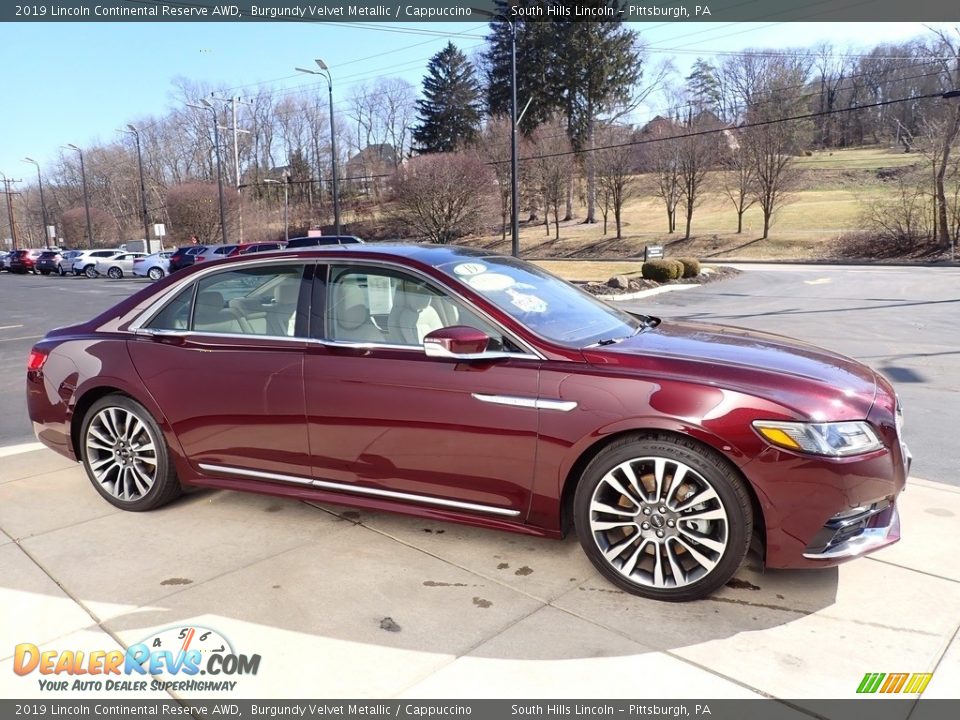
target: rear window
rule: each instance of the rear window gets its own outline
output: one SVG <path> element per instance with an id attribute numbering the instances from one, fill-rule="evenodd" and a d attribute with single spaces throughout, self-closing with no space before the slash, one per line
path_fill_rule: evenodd
<path id="1" fill-rule="evenodd" d="M 50 259 L 56 257 L 59 253 L 55 251 L 45 251 L 40 254 L 41 259 L 45 258 Z"/>

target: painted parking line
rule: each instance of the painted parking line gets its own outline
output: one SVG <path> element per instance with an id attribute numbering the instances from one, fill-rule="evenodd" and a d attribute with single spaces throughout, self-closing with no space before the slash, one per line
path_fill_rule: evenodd
<path id="1" fill-rule="evenodd" d="M 31 443 L 23 443 L 4 447 L 0 447 L 0 458 L 4 458 L 43 449 L 45 446 L 39 442 L 33 442 Z"/>
<path id="2" fill-rule="evenodd" d="M 45 336 L 39 335 L 35 336 L 23 336 L 7 338 L 0 338 L 0 342 L 4 342 L 22 340 L 40 339 Z"/>
<path id="3" fill-rule="evenodd" d="M 14 325 L 0 326 L 0 331 L 5 330 L 20 328 L 24 327 L 24 325 L 20 324 L 18 325 Z"/>

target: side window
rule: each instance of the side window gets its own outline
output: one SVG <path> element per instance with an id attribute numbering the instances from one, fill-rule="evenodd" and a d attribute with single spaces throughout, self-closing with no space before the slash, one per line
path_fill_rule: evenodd
<path id="1" fill-rule="evenodd" d="M 298 302 L 304 266 L 300 264 L 248 268 L 218 273 L 198 280 L 196 299 L 193 315 L 192 330 L 197 332 L 239 334 L 281 337 L 295 337 L 296 331 Z"/>
<path id="2" fill-rule="evenodd" d="M 458 325 L 468 325 L 484 331 L 492 338 L 490 349 L 501 349 L 503 342 L 500 332 L 464 305 L 425 281 L 408 274 L 379 268 L 365 268 L 353 266 L 333 266 L 330 270 L 330 280 L 327 286 L 326 323 L 328 339 L 351 342 L 414 346 L 420 346 L 428 333 L 440 328 Z"/>
<path id="3" fill-rule="evenodd" d="M 195 286 L 191 285 L 182 291 L 157 314 L 145 327 L 158 330 L 188 330 L 192 312 Z"/>

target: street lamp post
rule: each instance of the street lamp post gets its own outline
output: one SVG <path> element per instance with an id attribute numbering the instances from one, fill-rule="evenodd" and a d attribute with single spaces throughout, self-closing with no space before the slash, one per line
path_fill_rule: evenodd
<path id="1" fill-rule="evenodd" d="M 320 71 L 296 67 L 297 71 L 305 73 L 325 76 L 328 86 L 329 106 L 331 141 L 332 185 L 334 212 L 335 235 L 339 236 L 341 231 L 337 163 L 336 139 L 332 87 L 332 78 L 328 67 L 322 59 L 314 59 Z"/>
<path id="2" fill-rule="evenodd" d="M 217 175 L 219 198 L 219 205 L 222 243 L 227 244 L 224 195 L 221 162 L 219 132 L 216 109 L 210 102 L 205 99 L 200 100 L 201 105 L 187 104 L 191 108 L 211 111 L 214 131 L 214 141 L 217 169 Z"/>
<path id="3" fill-rule="evenodd" d="M 144 174 L 142 160 L 140 137 L 138 129 L 132 124 L 127 125 L 128 130 L 119 129 L 118 132 L 134 135 L 136 144 L 140 183 L 141 207 L 144 230 L 145 249 L 149 252 L 151 248 L 150 247 L 149 223 L 147 206 Z M 162 238 L 160 238 L 160 250 L 162 250 Z"/>
<path id="4" fill-rule="evenodd" d="M 37 168 L 37 174 L 41 204 L 42 218 L 43 226 L 41 236 L 46 241 L 53 240 L 47 236 L 48 221 L 48 217 L 46 208 L 41 173 L 39 163 L 33 159 L 25 156 L 24 161 L 33 165 Z"/>
<path id="5" fill-rule="evenodd" d="M 286 175 L 286 183 L 275 179 L 265 179 L 264 184 L 274 184 L 283 185 L 284 189 L 284 215 L 285 241 L 289 241 L 289 175 Z"/>
<path id="6" fill-rule="evenodd" d="M 511 233 L 511 252 L 514 257 L 519 257 L 519 200 L 518 177 L 517 126 L 517 79 L 516 56 L 516 21 L 509 21 L 511 29 L 511 175 L 511 196 L 512 210 Z"/>
<path id="7" fill-rule="evenodd" d="M 86 222 L 88 244 L 88 248 L 92 249 L 94 241 L 90 213 L 89 198 L 85 173 L 85 168 L 82 150 L 77 146 L 73 144 L 68 144 L 63 147 L 77 151 L 79 155 L 81 170 L 84 199 Z"/>

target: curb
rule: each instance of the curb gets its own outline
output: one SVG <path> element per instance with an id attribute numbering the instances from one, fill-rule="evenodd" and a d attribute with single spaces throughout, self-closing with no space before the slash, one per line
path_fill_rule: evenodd
<path id="1" fill-rule="evenodd" d="M 651 289 L 629 293 L 610 295 L 594 295 L 599 299 L 617 302 L 626 301 L 648 297 L 671 291 L 692 289 L 701 285 L 692 283 L 686 284 L 668 285 Z"/>

